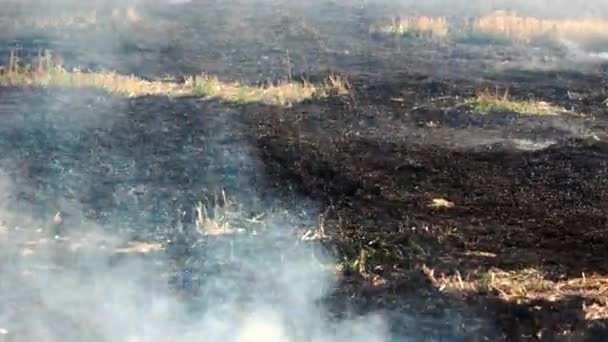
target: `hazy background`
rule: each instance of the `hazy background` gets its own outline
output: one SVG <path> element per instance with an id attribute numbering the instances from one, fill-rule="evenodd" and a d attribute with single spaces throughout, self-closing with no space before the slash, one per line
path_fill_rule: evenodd
<path id="1" fill-rule="evenodd" d="M 333 3 L 344 6 L 357 6 L 368 7 L 372 9 L 397 9 L 405 11 L 420 12 L 420 14 L 450 15 L 477 15 L 496 10 L 513 10 L 533 16 L 546 17 L 573 17 L 604 16 L 608 15 L 608 4 L 600 0 L 576 1 L 558 0 L 538 0 L 534 1 L 516 0 L 430 0 L 426 1 L 404 0 L 343 0 L 313 1 L 296 4 L 292 2 L 283 0 L 242 0 L 226 2 L 226 6 L 240 3 L 248 5 L 254 4 L 274 6 L 280 5 L 294 8 L 303 7 L 311 7 Z M 109 9 L 134 4 L 152 7 L 188 5 L 190 3 L 214 5 L 218 1 L 208 0 L 177 1 L 165 0 L 129 0 L 125 1 L 109 0 L 100 0 L 85 2 L 70 0 L 25 0 L 21 1 L 13 0 L 2 0 L 4 12 L 24 10 L 23 11 L 52 13 L 52 11 L 61 11 L 96 7 L 102 9 Z"/>

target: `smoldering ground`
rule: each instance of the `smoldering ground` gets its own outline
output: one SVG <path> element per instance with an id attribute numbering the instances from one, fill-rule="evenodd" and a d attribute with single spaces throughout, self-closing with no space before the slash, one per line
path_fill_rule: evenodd
<path id="1" fill-rule="evenodd" d="M 238 120 L 220 106 L 201 105 L 194 100 L 178 106 L 182 117 L 211 111 L 206 119 L 194 119 L 202 130 L 182 134 L 183 144 L 172 145 L 166 150 L 158 150 L 158 139 L 166 143 L 175 122 L 158 108 L 144 120 L 144 129 L 130 130 L 123 117 L 140 104 L 149 109 L 153 103 L 171 106 L 169 99 L 113 100 L 97 93 L 72 94 L 68 92 L 36 93 L 46 100 L 15 107 L 4 115 L 2 172 L 2 265 L 0 325 L 6 336 L 17 341 L 158 341 L 162 340 L 257 341 L 319 341 L 350 340 L 385 341 L 383 321 L 375 317 L 342 321 L 332 319 L 319 301 L 333 288 L 335 263 L 313 242 L 300 241 L 299 229 L 315 229 L 318 214 L 312 206 L 291 207 L 271 206 L 256 198 L 256 179 L 249 179 L 261 171 L 245 140 L 236 139 Z M 113 131 L 116 137 L 136 141 L 150 135 L 157 137 L 141 146 L 157 151 L 137 157 L 129 155 L 105 137 Z M 90 109 L 90 101 L 97 102 L 106 99 L 111 104 L 103 122 L 87 120 L 77 112 Z M 199 191 L 210 184 L 225 189 L 231 203 L 210 206 L 214 192 Z M 193 181 L 176 188 L 146 180 L 161 179 L 164 172 L 171 185 L 171 177 L 189 177 Z M 197 227 L 191 218 L 199 201 L 209 212 Z M 106 212 L 96 223 L 85 214 L 93 206 Z M 20 89 L 4 92 L 3 105 L 16 96 L 22 96 Z M 101 209 L 103 198 L 109 198 L 112 206 Z M 193 138 L 205 140 L 205 144 L 186 144 Z M 172 172 L 165 173 L 162 165 L 171 165 Z M 106 191 L 101 190 L 96 184 L 105 184 Z M 65 100 L 65 106 L 51 105 Z M 253 210 L 265 216 L 247 214 Z M 67 194 L 81 194 L 71 199 Z"/>
<path id="2" fill-rule="evenodd" d="M 500 215 L 477 221 L 504 222 L 504 213 L 494 208 L 513 192 L 475 188 L 481 180 L 467 175 L 479 171 L 490 186 L 510 185 L 511 179 L 496 177 L 506 169 L 524 188 L 535 175 L 560 171 L 569 166 L 557 149 L 564 140 L 581 137 L 592 124 L 579 117 L 532 118 L 511 113 L 480 116 L 457 107 L 477 84 L 460 80 L 452 87 L 411 73 L 409 63 L 428 62 L 424 51 L 415 46 L 412 59 L 390 57 L 383 42 L 368 42 L 368 23 L 376 21 L 375 9 L 393 6 L 404 13 L 442 15 L 452 11 L 482 13 L 512 4 L 530 16 L 543 9 L 523 2 L 493 2 L 495 9 L 463 2 L 358 2 L 347 17 L 338 2 L 321 5 L 280 2 L 277 11 L 268 1 L 218 4 L 203 1 L 165 6 L 164 2 L 95 3 L 93 13 L 81 2 L 47 2 L 30 11 L 27 2 L 12 2 L 17 15 L 38 14 L 35 20 L 23 21 L 41 35 L 12 35 L 4 49 L 29 47 L 32 57 L 42 48 L 58 49 L 68 68 L 109 69 L 157 78 L 204 72 L 252 83 L 268 78 L 285 79 L 302 71 L 325 72 L 326 66 L 364 74 L 355 94 L 286 108 L 157 96 L 121 100 L 95 91 L 27 89 L 1 89 L 0 169 L 3 173 L 2 211 L 3 225 L 0 327 L 5 339 L 67 341 L 145 340 L 278 341 L 352 341 L 421 340 L 431 335 L 453 340 L 467 340 L 465 329 L 494 331 L 494 326 L 478 316 L 467 326 L 456 311 L 445 310 L 433 300 L 445 296 L 432 287 L 429 297 L 405 298 L 406 305 L 378 296 L 384 312 L 360 316 L 346 304 L 340 313 L 326 307 L 323 300 L 334 293 L 336 259 L 312 237 L 319 236 L 325 217 L 317 198 L 356 213 L 356 234 L 363 235 L 380 227 L 405 235 L 394 244 L 408 268 L 435 254 L 408 231 L 435 231 L 422 221 L 449 218 L 449 226 L 468 227 L 469 212 L 428 214 L 427 195 L 454 183 L 454 188 L 440 191 L 465 198 L 475 192 L 471 211 Z M 569 75 L 557 86 L 551 76 L 537 76 L 551 85 L 530 86 L 520 79 L 535 76 L 513 72 L 504 82 L 515 87 L 520 97 L 529 92 L 579 109 L 597 111 L 600 93 L 585 88 L 598 78 Z M 308 196 L 280 193 L 266 166 L 274 162 L 298 185 L 308 186 Z M 534 150 L 537 154 L 515 153 L 523 166 L 538 168 L 529 174 L 500 159 L 501 154 L 483 154 L 494 143 L 505 155 L 515 150 Z M 457 52 L 443 50 L 431 63 L 441 64 L 429 73 L 467 74 L 448 60 Z M 75 21 L 36 21 L 47 12 L 62 18 L 71 11 L 85 14 Z M 412 274 L 401 288 L 426 290 L 428 281 Z M 390 207 L 379 214 L 363 204 L 379 198 Z M 567 88 L 581 85 L 583 100 L 566 100 Z M 451 150 L 467 153 L 480 146 L 471 163 Z M 417 312 L 438 306 L 441 313 L 421 318 Z M 449 110 L 437 107 L 433 97 L 447 99 Z M 392 336 L 387 332 L 390 318 L 401 330 Z M 559 206 L 568 195 L 557 194 L 559 216 L 569 208 Z M 507 209 L 515 217 L 527 215 L 526 208 Z M 372 160 L 353 176 L 348 168 Z M 519 52 L 512 57 L 527 64 L 529 55 Z M 373 81 L 380 68 L 390 78 Z M 336 133 L 355 142 L 323 137 Z M 551 9 L 573 14 L 564 4 Z M 577 145 L 566 152 L 577 157 Z M 461 193 L 463 184 L 476 190 Z M 552 147 L 545 157 L 537 151 Z M 389 154 L 395 160 L 375 160 Z M 429 144 L 415 151 L 420 140 Z M 601 167 L 588 160 L 590 170 Z M 251 117 L 267 115 L 260 123 Z M 364 243 L 378 243 L 376 236 Z"/>

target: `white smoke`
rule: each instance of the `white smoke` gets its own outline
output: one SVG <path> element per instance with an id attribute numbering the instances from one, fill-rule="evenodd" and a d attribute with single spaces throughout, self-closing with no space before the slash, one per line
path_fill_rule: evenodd
<path id="1" fill-rule="evenodd" d="M 295 228 L 303 226 L 313 229 L 318 212 L 281 204 L 266 208 L 267 219 L 260 219 L 254 224 L 265 227 L 256 234 L 228 237 L 209 238 L 206 245 L 182 264 L 177 264 L 160 248 L 168 246 L 149 241 L 132 241 L 119 234 L 112 224 L 100 224 L 87 219 L 78 204 L 60 197 L 49 197 L 45 189 L 28 184 L 27 176 L 13 173 L 12 178 L 0 175 L 0 219 L 3 223 L 0 233 L 0 327 L 2 334 L 17 341 L 92 341 L 129 341 L 138 342 L 175 341 L 246 342 L 251 341 L 324 342 L 349 340 L 355 342 L 384 342 L 387 338 L 386 326 L 379 315 L 338 321 L 333 318 L 320 302 L 335 288 L 335 275 L 331 268 L 335 263 L 316 242 L 301 242 Z M 58 98 L 50 97 L 41 102 L 49 113 L 33 114 L 40 106 L 27 115 L 6 116 L 6 123 L 11 130 L 31 134 L 39 114 L 62 127 L 49 126 L 41 133 L 49 135 L 43 139 L 52 147 L 60 143 L 51 140 L 63 134 L 74 136 L 87 134 L 95 129 L 110 130 L 118 115 L 84 123 L 67 106 L 63 117 L 56 102 L 65 102 L 67 93 Z M 230 169 L 257 167 L 258 162 L 244 141 L 226 139 L 236 133 L 231 125 L 234 119 L 221 110 L 214 117 L 221 124 L 207 140 L 220 152 L 214 166 Z M 35 209 L 17 199 L 26 186 L 30 192 L 46 195 L 46 201 L 64 208 L 69 204 L 71 217 L 62 222 L 61 215 L 40 218 L 33 214 Z M 98 179 L 75 180 L 74 171 L 83 174 L 83 170 L 64 170 L 46 180 L 51 184 L 69 182 L 76 192 Z M 184 266 L 193 270 L 189 277 L 201 279 L 200 290 L 192 279 L 193 294 L 178 289 L 170 281 Z M 230 175 L 243 193 L 237 194 L 236 202 L 256 192 L 246 187 L 253 182 L 237 174 Z M 0 174 L 17 161 L 15 156 L 2 156 Z M 73 157 L 68 146 L 62 146 L 66 151 L 54 151 L 56 159 Z M 129 156 L 117 155 L 111 161 L 127 165 Z M 107 221 L 119 224 L 132 224 L 120 216 Z M 128 197 L 127 191 L 117 188 L 114 197 Z M 72 97 L 72 105 L 80 101 L 85 104 L 86 96 Z M 116 101 L 116 112 L 124 110 L 124 101 Z M 217 181 L 202 170 L 199 177 Z M 243 215 L 245 210 L 225 214 Z M 241 221 L 248 217 L 232 217 Z M 132 212 L 134 218 L 142 213 Z"/>
<path id="2" fill-rule="evenodd" d="M 128 245 L 128 241 L 108 233 L 108 228 L 84 221 L 66 228 L 66 232 L 55 238 L 50 233 L 50 224 L 30 219 L 22 214 L 3 209 L 1 213 L 4 223 L 0 237 L 1 272 L 0 289 L 0 329 L 17 341 L 147 341 L 229 341 L 246 342 L 267 341 L 276 342 L 319 341 L 358 341 L 381 342 L 386 340 L 383 323 L 378 317 L 351 321 L 330 322 L 327 312 L 316 303 L 333 287 L 332 274 L 321 267 L 332 261 L 312 254 L 311 248 L 303 247 L 296 251 L 286 251 L 285 260 L 269 260 L 263 264 L 264 258 L 274 258 L 276 254 L 263 252 L 273 248 L 271 239 L 252 242 L 259 257 L 252 261 L 241 251 L 239 243 L 235 241 L 236 259 L 232 262 L 239 267 L 240 275 L 221 270 L 207 279 L 207 285 L 218 298 L 202 298 L 204 305 L 194 314 L 186 312 L 189 299 L 180 299 L 167 282 L 167 260 L 163 253 L 153 250 L 148 254 L 120 254 Z M 3 193 L 14 191 L 5 186 Z M 209 246 L 213 250 L 223 246 Z"/>

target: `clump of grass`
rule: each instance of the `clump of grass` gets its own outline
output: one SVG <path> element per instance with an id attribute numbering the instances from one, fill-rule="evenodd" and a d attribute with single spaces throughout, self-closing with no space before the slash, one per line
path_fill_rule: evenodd
<path id="1" fill-rule="evenodd" d="M 95 72 L 69 71 L 61 67 L 55 67 L 41 72 L 29 69 L 24 69 L 17 72 L 4 72 L 0 69 L 0 86 L 17 87 L 43 87 L 66 88 L 86 88 L 103 90 L 109 93 L 130 97 L 146 95 L 171 95 L 182 94 L 185 92 L 176 84 L 146 81 L 131 75 L 123 75 L 113 72 Z"/>
<path id="2" fill-rule="evenodd" d="M 39 55 L 36 67 L 29 65 L 24 65 L 16 54 L 12 52 L 7 66 L 0 66 L 0 86 L 22 87 L 26 86 L 31 87 L 86 88 L 100 89 L 116 95 L 133 97 L 147 95 L 182 96 L 194 96 L 218 99 L 241 103 L 252 103 L 256 102 L 274 105 L 286 105 L 313 98 L 319 98 L 330 95 L 344 95 L 348 93 L 350 86 L 345 78 L 335 75 L 330 76 L 326 81 L 319 84 L 312 84 L 308 82 L 284 82 L 262 86 L 254 86 L 233 82 L 223 82 L 216 77 L 203 75 L 188 78 L 185 83 L 152 81 L 142 79 L 132 75 L 124 75 L 114 72 L 87 72 L 75 70 L 70 71 L 63 68 L 55 57 L 48 52 Z"/>
<path id="3" fill-rule="evenodd" d="M 502 95 L 485 90 L 479 93 L 474 98 L 467 100 L 467 105 L 474 111 L 480 113 L 484 113 L 505 111 L 510 112 L 527 115 L 557 115 L 566 112 L 564 108 L 553 105 L 543 101 L 525 100 L 518 100 L 510 98 L 508 91 Z"/>
<path id="4" fill-rule="evenodd" d="M 197 231 L 204 236 L 213 235 L 220 235 L 233 234 L 235 231 L 230 225 L 229 215 L 227 210 L 228 208 L 228 201 L 224 192 L 222 192 L 223 200 L 223 205 L 219 205 L 219 201 L 216 199 L 213 203 L 213 205 L 209 205 L 210 209 L 208 209 L 208 205 L 209 201 L 202 202 L 197 203 L 196 210 L 196 215 L 195 226 Z"/>
<path id="5" fill-rule="evenodd" d="M 186 86 L 191 88 L 193 95 L 208 98 L 216 98 L 241 103 L 249 103 L 256 102 L 286 104 L 300 101 L 313 95 L 315 87 L 309 84 L 283 83 L 260 87 L 243 84 L 236 82 L 222 82 L 217 77 L 204 75 L 191 78 L 186 81 Z"/>
<path id="6" fill-rule="evenodd" d="M 352 273 L 366 274 L 372 267 L 375 263 L 374 256 L 374 252 L 364 248 L 360 248 L 357 255 L 352 257 L 344 256 L 342 261 L 336 265 L 336 270 L 345 274 Z"/>
<path id="7" fill-rule="evenodd" d="M 375 26 L 371 28 L 372 33 L 407 36 L 421 38 L 428 38 L 442 40 L 450 39 L 458 42 L 474 44 L 497 44 L 504 45 L 511 42 L 534 43 L 559 42 L 565 40 L 580 42 L 604 42 L 608 40 L 608 20 L 603 18 L 544 19 L 518 15 L 511 12 L 500 11 L 465 22 L 450 21 L 444 17 L 412 16 L 398 17 L 393 19 L 389 23 Z"/>
<path id="8" fill-rule="evenodd" d="M 351 87 L 350 82 L 344 77 L 340 75 L 330 75 L 327 79 L 322 88 L 326 91 L 331 91 L 338 95 L 345 95 L 349 94 Z"/>
<path id="9" fill-rule="evenodd" d="M 583 274 L 579 277 L 572 277 L 560 280 L 553 280 L 546 274 L 538 269 L 530 268 L 513 271 L 508 271 L 497 269 L 472 271 L 465 275 L 456 270 L 450 274 L 437 274 L 434 270 L 423 265 L 422 269 L 430 283 L 441 291 L 466 294 L 470 293 L 489 292 L 506 301 L 522 303 L 528 303 L 540 300 L 548 300 L 552 302 L 565 298 L 575 296 L 581 296 L 589 298 L 595 298 L 602 295 L 608 283 L 608 278 L 597 274 L 587 275 Z M 584 314 L 595 319 L 606 319 L 608 312 L 605 305 L 593 307 L 583 307 Z"/>
<path id="10" fill-rule="evenodd" d="M 217 93 L 221 91 L 222 84 L 217 77 L 197 76 L 193 76 L 186 79 L 185 86 L 192 88 L 192 95 L 202 97 L 210 97 Z"/>
<path id="11" fill-rule="evenodd" d="M 505 37 L 511 40 L 524 42 L 528 43 L 537 40 L 555 40 L 564 39 L 578 41 L 589 39 L 608 39 L 608 20 L 600 18 L 555 19 L 540 19 L 532 17 L 520 16 L 514 13 L 506 12 L 501 11 L 478 19 L 473 23 L 473 30 L 476 32 L 481 32 L 495 36 Z"/>
<path id="12" fill-rule="evenodd" d="M 449 24 L 446 18 L 438 17 L 416 16 L 408 16 L 404 17 L 395 17 L 390 24 L 377 27 L 372 29 L 373 32 L 395 34 L 403 36 L 408 36 L 420 38 L 437 38 L 441 39 L 447 37 L 449 33 Z"/>
<path id="13" fill-rule="evenodd" d="M 192 89 L 193 95 L 203 97 L 223 99 L 241 103 L 247 103 L 258 102 L 284 105 L 312 98 L 318 98 L 333 94 L 344 95 L 349 92 L 350 86 L 348 82 L 344 77 L 336 75 L 330 75 L 326 81 L 316 85 L 305 81 L 299 82 L 281 82 L 264 86 L 252 86 L 235 82 L 233 83 L 219 81 L 218 77 L 206 76 L 191 77 L 186 80 L 186 85 Z"/>

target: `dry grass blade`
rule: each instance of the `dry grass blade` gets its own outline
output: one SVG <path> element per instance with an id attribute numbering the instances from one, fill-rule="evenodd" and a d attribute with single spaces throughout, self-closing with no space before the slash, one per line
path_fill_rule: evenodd
<path id="1" fill-rule="evenodd" d="M 514 13 L 504 12 L 498 12 L 491 15 L 477 19 L 474 24 L 473 30 L 479 32 L 505 37 L 511 40 L 518 41 L 529 42 L 539 39 L 546 39 L 557 40 L 562 39 L 580 41 L 591 39 L 608 39 L 608 20 L 600 18 L 560 19 L 540 19 L 532 17 L 521 16 Z"/>
<path id="2" fill-rule="evenodd" d="M 477 96 L 467 101 L 467 103 L 473 111 L 480 113 L 485 113 L 499 111 L 504 111 L 527 115 L 557 115 L 565 113 L 569 112 L 561 107 L 550 104 L 544 101 L 526 100 L 517 100 L 510 97 L 507 90 L 503 95 L 499 95 L 498 92 L 493 93 L 488 90 L 485 90 L 477 94 Z"/>
<path id="3" fill-rule="evenodd" d="M 477 18 L 467 24 L 457 21 L 452 23 L 445 17 L 411 16 L 396 17 L 387 24 L 374 26 L 370 30 L 374 33 L 408 36 L 443 40 L 455 37 L 464 38 L 459 36 L 464 32 L 466 38 L 484 38 L 488 41 L 505 41 L 529 43 L 537 41 L 557 41 L 566 40 L 579 42 L 592 41 L 608 41 L 608 20 L 600 18 L 547 19 L 519 15 L 513 12 L 498 11 L 491 14 Z"/>
<path id="4" fill-rule="evenodd" d="M 449 24 L 446 18 L 438 17 L 417 16 L 417 17 L 406 16 L 402 17 L 394 18 L 390 24 L 373 28 L 371 32 L 387 33 L 401 35 L 409 35 L 419 37 L 437 38 L 442 39 L 447 37 L 449 33 Z"/>
<path id="5" fill-rule="evenodd" d="M 114 72 L 86 72 L 75 70 L 71 71 L 64 69 L 54 56 L 47 52 L 40 54 L 35 68 L 30 65 L 23 65 L 19 57 L 15 52 L 11 52 L 8 65 L 0 68 L 0 86 L 15 87 L 44 87 L 87 88 L 100 89 L 116 95 L 132 97 L 151 95 L 174 96 L 195 96 L 218 99 L 242 103 L 261 103 L 273 105 L 287 105 L 308 99 L 328 96 L 333 94 L 344 95 L 348 93 L 350 86 L 345 78 L 337 75 L 330 76 L 326 81 L 316 85 L 306 82 L 282 82 L 265 86 L 251 86 L 234 82 L 222 82 L 216 77 L 203 75 L 188 77 L 184 83 L 152 81 L 142 79 L 133 75 L 124 75 Z"/>
<path id="6" fill-rule="evenodd" d="M 429 203 L 429 207 L 436 208 L 453 208 L 455 205 L 455 203 L 451 201 L 441 198 L 434 198 L 430 204 Z"/>
<path id="7" fill-rule="evenodd" d="M 223 215 L 219 212 L 219 208 L 214 207 L 212 216 L 209 214 L 207 209 L 203 202 L 199 202 L 196 207 L 196 211 L 197 215 L 195 223 L 197 230 L 204 236 L 208 236 L 229 235 L 235 232 L 231 229 L 225 215 Z"/>

